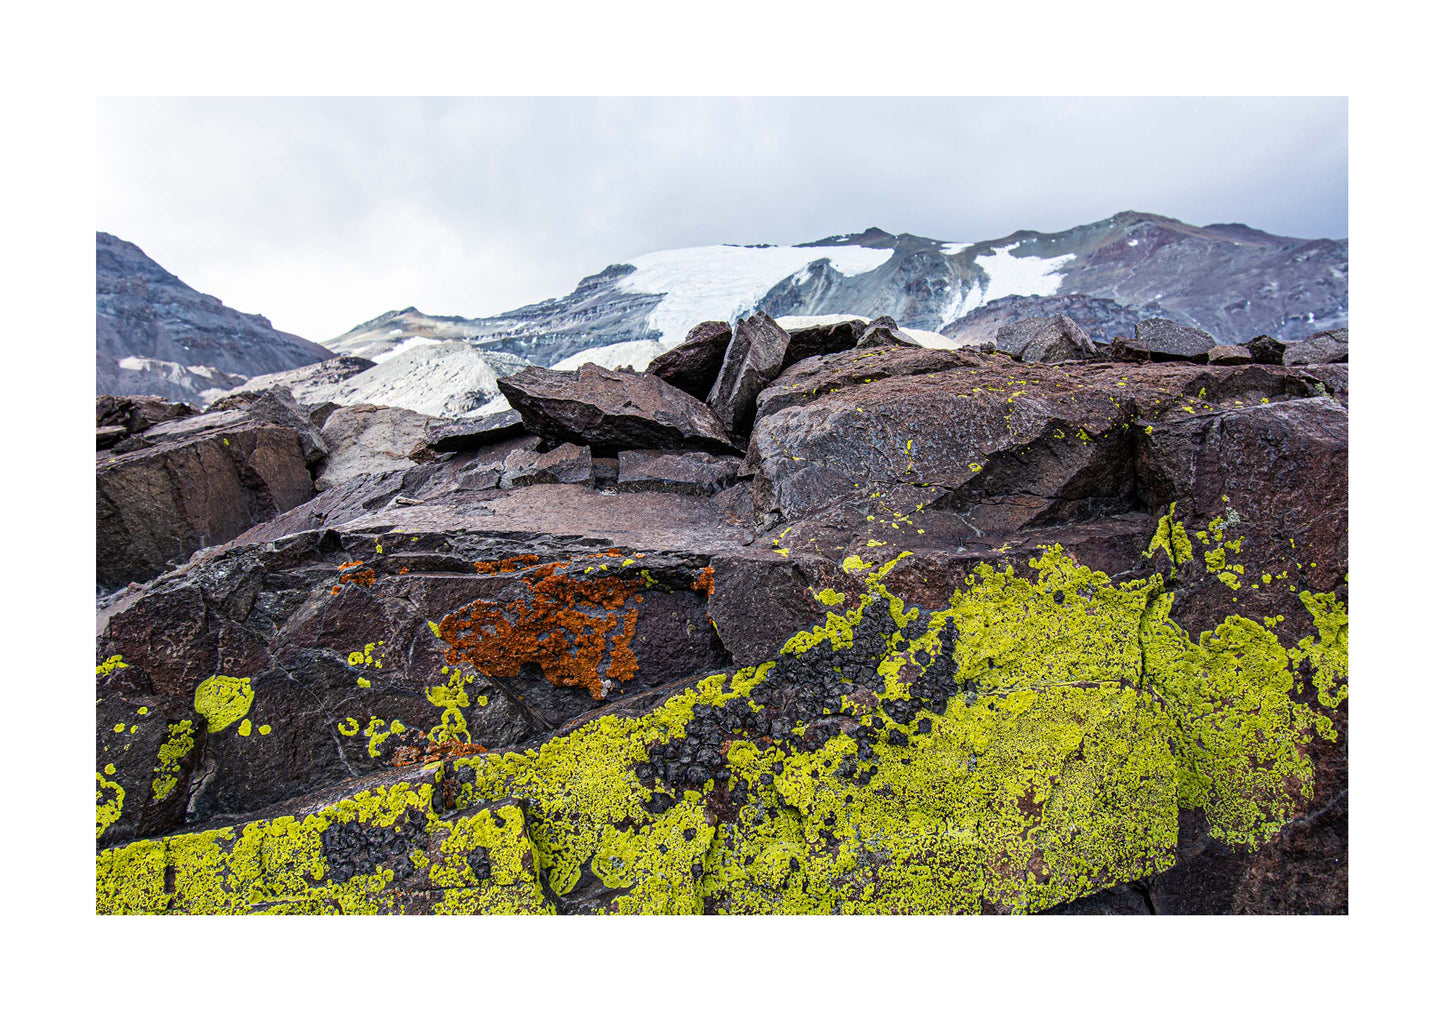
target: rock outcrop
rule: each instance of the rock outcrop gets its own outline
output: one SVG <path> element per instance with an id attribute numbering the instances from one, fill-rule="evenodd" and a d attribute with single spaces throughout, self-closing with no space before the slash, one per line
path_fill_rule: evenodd
<path id="1" fill-rule="evenodd" d="M 1205 363 L 1209 352 L 1217 343 L 1210 334 L 1197 328 L 1185 326 L 1164 318 L 1148 318 L 1136 325 L 1132 344 L 1145 350 L 1149 361 L 1187 361 L 1199 363 Z"/>
<path id="2" fill-rule="evenodd" d="M 529 369 L 500 382 L 529 433 L 492 442 L 441 443 L 434 419 L 374 425 L 395 466 L 355 465 L 316 496 L 105 602 L 97 634 L 97 909 L 106 912 L 678 913 L 1339 912 L 1347 909 L 1348 569 L 1348 365 L 1043 362 L 885 343 L 811 355 L 782 368 L 788 350 L 763 320 L 740 322 L 717 380 L 751 437 L 740 462 L 716 414 L 660 377 L 585 367 L 572 374 Z M 364 436 L 358 409 L 339 408 L 326 419 L 324 474 Z M 162 422 L 129 438 L 163 440 L 166 428 L 205 421 L 281 430 L 235 410 Z M 761 380 L 748 408 L 735 396 Z"/>
<path id="3" fill-rule="evenodd" d="M 722 365 L 707 398 L 707 403 L 717 414 L 728 433 L 741 439 L 750 431 L 756 408 L 756 399 L 761 390 L 782 371 L 791 337 L 766 314 L 760 313 L 746 319 L 739 319 L 727 347 Z"/>

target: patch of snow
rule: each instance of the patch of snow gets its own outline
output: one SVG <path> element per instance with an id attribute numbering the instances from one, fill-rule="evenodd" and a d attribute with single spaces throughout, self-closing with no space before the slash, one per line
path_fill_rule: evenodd
<path id="1" fill-rule="evenodd" d="M 387 351 L 383 352 L 372 357 L 372 361 L 379 364 L 397 356 L 413 348 L 429 344 L 437 344 L 442 342 L 435 339 L 418 336 L 412 336 L 399 343 Z M 399 330 L 392 330 L 391 335 L 400 335 L 404 332 Z"/>
<path id="2" fill-rule="evenodd" d="M 1139 244 L 1139 240 L 1135 239 L 1131 239 L 1127 241 L 1127 245 L 1131 247 L 1137 246 Z"/>
<path id="3" fill-rule="evenodd" d="M 1008 296 L 1048 296 L 1056 294 L 1063 280 L 1056 274 L 1057 270 L 1076 256 L 1071 253 L 1052 258 L 1032 257 L 1013 257 L 1010 252 L 1021 244 L 1017 242 L 995 249 L 990 254 L 977 256 L 974 262 L 988 274 L 988 282 L 979 300 L 993 301 Z"/>
<path id="4" fill-rule="evenodd" d="M 408 347 L 375 366 L 338 383 L 325 392 L 314 392 L 310 395 L 344 405 L 364 403 L 405 408 L 435 417 L 468 417 L 500 410 L 493 402 L 499 398 L 497 377 L 511 374 L 527 366 L 521 358 L 483 350 L 464 340 L 412 342 Z"/>
<path id="5" fill-rule="evenodd" d="M 694 325 L 707 320 L 732 321 L 753 311 L 760 300 L 779 281 L 802 270 L 815 260 L 826 259 L 843 276 L 852 276 L 878 269 L 893 255 L 893 250 L 851 246 L 821 247 L 771 247 L 761 248 L 715 245 L 650 253 L 629 262 L 638 269 L 618 281 L 618 290 L 665 296 L 648 317 L 648 326 L 660 332 L 664 349 L 679 344 Z"/>
<path id="6" fill-rule="evenodd" d="M 962 252 L 973 244 L 969 243 L 945 243 L 940 248 L 940 253 L 945 256 L 953 256 Z"/>
<path id="7" fill-rule="evenodd" d="M 137 371 L 143 371 L 146 367 L 146 360 L 135 356 L 128 356 L 119 360 L 116 364 L 122 369 Z"/>
<path id="8" fill-rule="evenodd" d="M 649 340 L 626 341 L 580 351 L 553 364 L 550 368 L 558 370 L 574 370 L 586 363 L 592 363 L 607 369 L 618 369 L 629 366 L 640 372 L 644 371 L 651 361 L 665 350 L 661 342 Z"/>
<path id="9" fill-rule="evenodd" d="M 900 327 L 900 332 L 918 342 L 922 347 L 949 350 L 956 350 L 960 346 L 956 341 L 936 332 L 918 329 Z"/>

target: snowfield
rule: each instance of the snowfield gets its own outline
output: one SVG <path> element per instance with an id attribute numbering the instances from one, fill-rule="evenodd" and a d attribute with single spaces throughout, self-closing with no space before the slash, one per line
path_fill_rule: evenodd
<path id="1" fill-rule="evenodd" d="M 665 295 L 648 317 L 648 326 L 661 333 L 661 346 L 667 349 L 681 342 L 693 325 L 706 320 L 732 321 L 749 313 L 776 283 L 805 269 L 814 261 L 826 260 L 843 276 L 852 276 L 878 269 L 893 255 L 893 250 L 851 246 L 827 247 L 747 247 L 720 245 L 688 248 L 651 253 L 629 261 L 637 270 L 619 281 L 620 291 Z"/>

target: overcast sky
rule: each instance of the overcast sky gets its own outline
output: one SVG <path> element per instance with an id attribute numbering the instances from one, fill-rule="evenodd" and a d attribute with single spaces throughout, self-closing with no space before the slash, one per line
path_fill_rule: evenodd
<path id="1" fill-rule="evenodd" d="M 482 316 L 568 292 L 583 275 L 652 250 L 716 243 L 794 243 L 873 226 L 951 241 L 980 241 L 1025 228 L 1053 232 L 1129 209 L 1156 212 L 1197 224 L 1238 221 L 1282 235 L 1341 238 L 1347 235 L 1346 100 L 1340 99 L 103 99 L 98 104 L 97 227 L 133 242 L 188 284 L 311 340 L 328 338 L 387 310 L 412 305 L 432 314 Z"/>

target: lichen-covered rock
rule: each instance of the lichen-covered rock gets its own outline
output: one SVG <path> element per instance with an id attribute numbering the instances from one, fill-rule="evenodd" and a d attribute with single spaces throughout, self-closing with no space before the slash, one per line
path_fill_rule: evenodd
<path id="1" fill-rule="evenodd" d="M 716 414 L 708 406 L 654 375 L 610 370 L 586 363 L 574 372 L 531 367 L 499 380 L 499 389 L 521 416 L 529 432 L 546 440 L 590 445 L 595 453 L 605 456 L 623 449 L 655 449 L 675 451 L 733 452 L 732 445 Z"/>
<path id="2" fill-rule="evenodd" d="M 728 323 L 721 321 L 708 321 L 692 327 L 683 343 L 665 352 L 650 363 L 646 371 L 655 375 L 699 400 L 706 400 L 723 362 L 727 348 L 732 336 L 732 330 Z"/>
<path id="3" fill-rule="evenodd" d="M 1309 649 L 1288 650 L 1269 629 L 1236 615 L 1196 642 L 1173 622 L 1162 576 L 1117 583 L 1054 550 L 1031 562 L 1029 577 L 982 564 L 942 610 L 922 610 L 891 593 L 887 578 L 903 557 L 878 566 L 851 559 L 839 587 L 826 589 L 827 620 L 788 639 L 772 660 L 655 690 L 528 748 L 440 757 L 440 763 L 374 775 L 350 795 L 322 792 L 253 822 L 112 846 L 97 856 L 97 910 L 104 912 L 978 913 L 1039 911 L 1167 871 L 1175 861 L 1182 809 L 1201 812 L 1210 837 L 1252 852 L 1280 833 L 1284 817 L 1313 792 L 1314 768 L 1304 748 L 1329 730 L 1330 699 L 1301 704 L 1290 689 Z M 234 689 L 211 710 L 226 736 L 251 695 Z M 438 708 L 457 707 L 470 682 L 459 678 L 430 696 Z M 590 580 L 605 595 L 622 575 Z M 533 594 L 560 569 L 533 576 Z M 377 717 L 368 734 L 396 733 Z"/>
<path id="4" fill-rule="evenodd" d="M 710 496 L 620 487 L 677 452 L 591 457 L 588 482 L 497 487 L 508 455 L 542 450 L 538 437 L 446 454 L 389 474 L 360 475 L 105 605 L 97 642 L 97 908 L 108 912 L 1110 912 L 1337 911 L 1347 907 L 1348 618 L 1346 365 L 1022 364 L 1000 355 L 881 346 L 804 359 L 767 387 L 741 481 Z"/>

